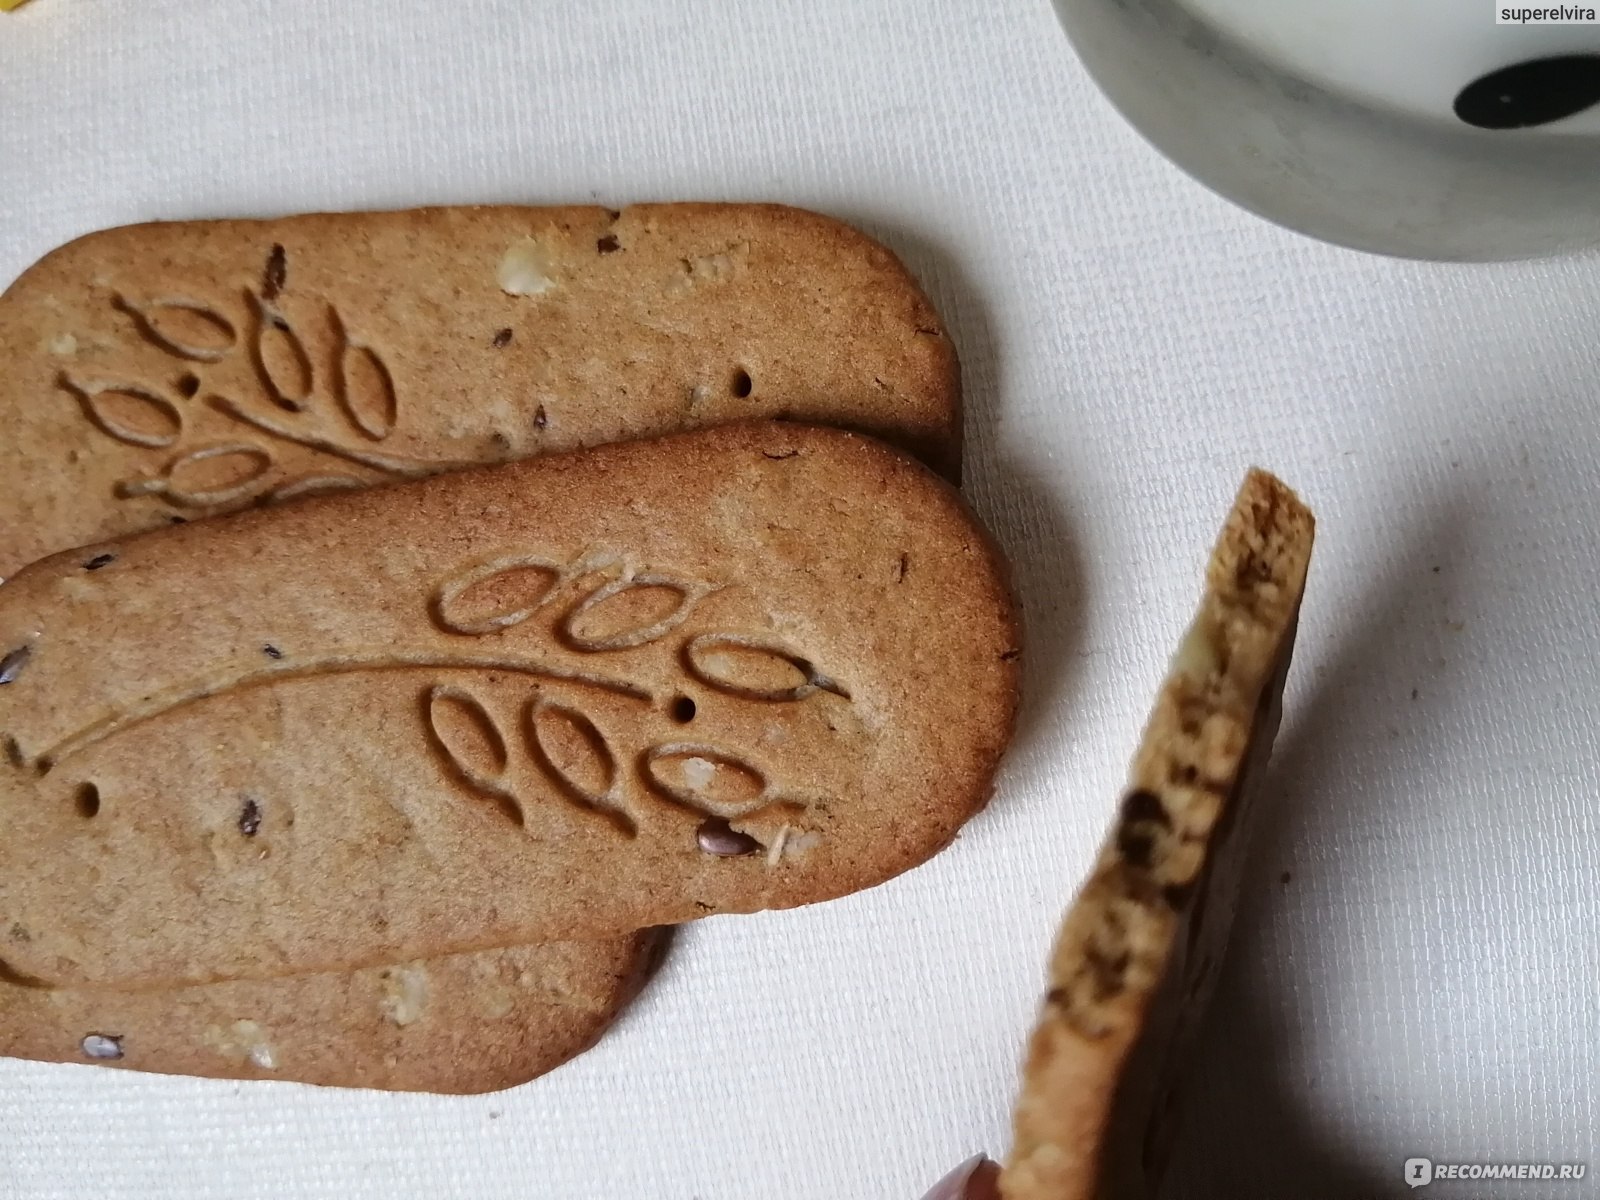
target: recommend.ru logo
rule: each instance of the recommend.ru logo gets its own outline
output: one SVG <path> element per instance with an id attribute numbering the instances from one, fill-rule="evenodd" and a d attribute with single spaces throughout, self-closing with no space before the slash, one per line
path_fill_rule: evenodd
<path id="1" fill-rule="evenodd" d="M 1425 1186 L 1437 1180 L 1495 1180 L 1580 1181 L 1587 1176 L 1587 1163 L 1483 1163 L 1437 1162 L 1425 1157 L 1412 1157 L 1404 1161 L 1403 1177 L 1407 1185 L 1413 1188 Z"/>

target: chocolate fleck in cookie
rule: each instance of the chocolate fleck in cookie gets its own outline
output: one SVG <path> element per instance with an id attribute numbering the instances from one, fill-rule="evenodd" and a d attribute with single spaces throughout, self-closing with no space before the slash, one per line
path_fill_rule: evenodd
<path id="1" fill-rule="evenodd" d="M 1156 1195 L 1175 1126 L 1174 1098 L 1185 1050 L 1210 994 L 1232 918 L 1255 783 L 1275 737 L 1314 534 L 1313 515 L 1285 485 L 1263 471 L 1248 475 L 1210 561 L 1201 608 L 1172 664 L 1139 748 L 1115 824 L 1089 879 L 1066 916 L 1049 970 L 1050 989 L 1027 1057 L 1012 1154 L 999 1182 L 1004 1200 L 1065 1200 Z"/>
<path id="2" fill-rule="evenodd" d="M 595 1043 L 639 989 L 669 937 L 657 929 L 599 943 L 557 943 L 449 956 L 362 970 L 137 992 L 42 989 L 0 982 L 0 1055 L 218 1078 L 289 1080 L 320 1085 L 445 1093 L 478 1093 L 519 1085 L 558 1066 Z"/>
<path id="3" fill-rule="evenodd" d="M 850 227 L 818 214 L 772 205 L 662 204 L 611 211 L 596 207 L 468 207 L 129 226 L 88 235 L 45 256 L 0 296 L 0 423 L 7 435 L 0 578 L 46 552 L 273 500 L 723 422 L 767 416 L 860 428 L 908 449 L 954 479 L 960 458 L 960 392 L 955 352 L 935 311 L 892 253 Z"/>
<path id="4" fill-rule="evenodd" d="M 97 545 L 36 563 L 0 587 L 0 638 L 8 662 L 0 706 L 0 956 L 15 976 L 51 985 L 139 986 L 281 976 L 531 942 L 620 936 L 640 927 L 826 899 L 883 881 L 933 855 L 986 800 L 1017 709 L 1018 630 L 1002 560 L 952 488 L 914 460 L 868 437 L 789 422 L 734 425 L 319 497 Z"/>

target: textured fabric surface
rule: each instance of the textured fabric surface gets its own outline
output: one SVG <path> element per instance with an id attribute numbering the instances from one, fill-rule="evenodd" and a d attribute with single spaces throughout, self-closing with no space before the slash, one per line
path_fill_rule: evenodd
<path id="1" fill-rule="evenodd" d="M 1107 822 L 1145 711 L 1197 593 L 1205 551 L 1248 462 L 1279 472 L 1316 508 L 1320 533 L 1264 827 L 1197 1072 L 1200 1101 L 1180 1151 L 1178 1196 L 1337 1198 L 1401 1194 L 1404 1158 L 1600 1160 L 1600 889 L 1595 790 L 1600 667 L 1595 311 L 1600 261 L 1450 268 L 1379 260 L 1301 240 L 1232 209 L 1168 167 L 1111 113 L 1077 65 L 1044 0 L 831 0 L 416 3 L 412 0 L 37 0 L 0 21 L 0 281 L 78 232 L 139 219 L 490 200 L 781 199 L 855 220 L 903 254 L 954 328 L 970 392 L 968 492 L 1014 558 L 1031 628 L 1029 705 L 996 801 L 941 858 L 885 888 L 813 910 L 703 924 L 682 935 L 663 974 L 598 1049 L 546 1079 L 502 1096 L 454 1100 L 179 1080 L 0 1062 L 0 1196 L 270 1200 L 402 1196 L 584 1200 L 909 1200 L 974 1148 L 1004 1149 L 1018 1062 L 1053 929 Z M 1600 1195 L 1594 1177 L 1579 1185 L 1435 1183 L 1423 1196 Z"/>

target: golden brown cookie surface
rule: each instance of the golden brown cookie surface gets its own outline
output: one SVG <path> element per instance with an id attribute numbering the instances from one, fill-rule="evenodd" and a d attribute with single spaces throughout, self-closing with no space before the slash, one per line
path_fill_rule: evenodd
<path id="1" fill-rule="evenodd" d="M 0 817 L 9 832 L 0 848 L 0 955 L 14 972 L 55 985 L 198 982 L 353 967 L 533 941 L 618 936 L 640 927 L 831 898 L 885 880 L 934 854 L 985 801 L 1017 706 L 1017 627 L 1001 560 L 951 488 L 911 459 L 861 436 L 785 423 L 725 427 L 303 501 L 103 544 L 34 564 L 0 588 L 0 631 L 12 678 L 0 694 Z M 255 835 L 240 834 L 243 812 L 260 814 Z"/>
<path id="2" fill-rule="evenodd" d="M 450 461 L 526 455 L 763 413 L 816 417 L 872 429 L 959 473 L 960 397 L 953 352 L 937 317 L 891 254 L 829 218 L 777 206 L 647 205 L 626 210 L 485 208 L 152 225 L 100 232 L 53 253 L 0 298 L 0 338 L 13 368 L 0 383 L 0 408 L 37 454 L 0 480 L 0 574 L 64 545 L 312 490 L 424 473 Z M 498 949 L 346 973 L 133 993 L 42 991 L 0 983 L 0 1053 L 176 1072 L 422 1090 L 473 1091 L 523 1082 L 586 1047 L 637 988 L 657 938 L 633 933 L 613 940 Z M 384 1016 L 396 980 L 432 999 L 420 1019 L 396 1024 Z M 255 837 L 266 815 L 246 800 L 238 820 Z"/>
<path id="3" fill-rule="evenodd" d="M 954 350 L 930 304 L 893 254 L 848 226 L 812 212 L 770 205 L 661 204 L 611 211 L 597 207 L 470 207 L 139 225 L 93 233 L 46 255 L 0 296 L 0 423 L 7 444 L 0 577 L 54 550 L 293 495 L 389 480 L 734 420 L 773 416 L 863 429 L 905 447 L 954 478 L 960 458 L 960 392 Z"/>
<path id="4" fill-rule="evenodd" d="M 666 931 L 649 931 L 607 942 L 550 944 L 455 955 L 353 971 L 136 992 L 39 989 L 0 983 L 0 1055 L 217 1078 L 290 1080 L 318 1085 L 445 1093 L 477 1093 L 519 1085 L 553 1069 L 594 1044 L 636 994 L 667 937 Z"/>

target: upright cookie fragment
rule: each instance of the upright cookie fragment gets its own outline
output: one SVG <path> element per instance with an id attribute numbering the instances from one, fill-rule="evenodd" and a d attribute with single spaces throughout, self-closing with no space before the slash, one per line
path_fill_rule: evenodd
<path id="1" fill-rule="evenodd" d="M 1111 834 L 1065 920 L 1050 963 L 1048 995 L 1029 1048 L 1015 1119 L 1015 1144 L 1000 1181 L 1004 1200 L 1131 1200 L 1156 1196 L 1175 1127 L 1175 1095 L 1187 1044 L 1209 998 L 1235 904 L 1255 782 L 1266 762 L 1276 731 L 1314 535 L 1313 514 L 1273 476 L 1254 469 L 1247 477 L 1210 559 L 1201 606 L 1174 659 L 1143 736 Z"/>

